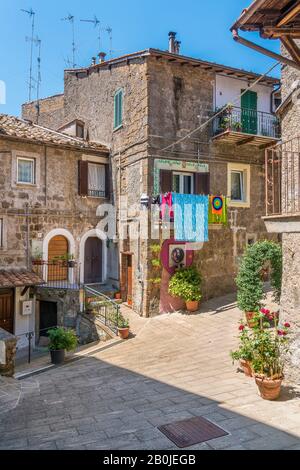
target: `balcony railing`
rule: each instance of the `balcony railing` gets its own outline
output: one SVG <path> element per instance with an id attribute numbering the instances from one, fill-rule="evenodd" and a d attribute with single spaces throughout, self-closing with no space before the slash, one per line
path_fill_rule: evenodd
<path id="1" fill-rule="evenodd" d="M 106 326 L 116 334 L 117 334 L 118 330 L 118 321 L 120 313 L 120 308 L 119 304 L 102 293 L 90 287 L 85 285 L 84 287 L 85 301 L 85 313 L 91 315 Z"/>
<path id="2" fill-rule="evenodd" d="M 215 118 L 213 125 L 213 131 L 215 136 L 226 131 L 230 131 L 273 138 L 280 138 L 280 127 L 278 118 L 274 115 L 269 113 L 243 108 L 235 107 L 231 107 Z"/>
<path id="3" fill-rule="evenodd" d="M 266 154 L 265 170 L 266 174 L 266 216 L 272 216 L 281 215 L 285 216 L 300 215 L 300 142 L 297 138 L 283 144 L 267 149 Z"/>
<path id="4" fill-rule="evenodd" d="M 42 287 L 61 289 L 79 289 L 80 285 L 80 267 L 78 262 L 72 260 L 66 261 L 60 260 L 54 261 L 56 260 L 51 261 L 35 260 L 32 264 L 33 271 L 41 277 L 44 281 Z"/>

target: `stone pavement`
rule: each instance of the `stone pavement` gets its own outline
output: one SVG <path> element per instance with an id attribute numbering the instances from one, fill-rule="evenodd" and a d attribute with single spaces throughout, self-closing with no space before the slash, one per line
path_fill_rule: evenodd
<path id="1" fill-rule="evenodd" d="M 232 365 L 228 352 L 236 346 L 237 324 L 241 314 L 232 302 L 231 296 L 206 303 L 199 314 L 185 315 L 178 313 L 147 319 L 139 318 L 125 308 L 123 313 L 130 317 L 134 335 L 130 339 L 77 361 L 10 384 L 18 389 L 13 403 L 8 407 L 2 406 L 0 413 L 0 449 L 178 449 L 157 429 L 159 425 L 194 416 L 204 416 L 228 431 L 230 435 L 188 448 L 192 449 L 300 449 L 300 392 L 286 384 L 281 398 L 275 402 L 264 401 L 258 395 L 254 381 L 237 372 L 236 367 Z M 0 404 L 3 390 L 0 385 Z"/>

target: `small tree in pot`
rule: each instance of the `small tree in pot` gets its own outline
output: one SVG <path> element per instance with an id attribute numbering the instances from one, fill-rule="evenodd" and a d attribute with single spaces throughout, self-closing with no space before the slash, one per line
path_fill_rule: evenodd
<path id="1" fill-rule="evenodd" d="M 129 320 L 127 319 L 119 312 L 117 318 L 117 327 L 119 336 L 123 339 L 127 339 L 129 335 Z"/>
<path id="2" fill-rule="evenodd" d="M 195 266 L 179 269 L 171 279 L 169 283 L 169 293 L 173 296 L 182 298 L 186 303 L 186 307 L 188 311 L 193 312 L 198 310 L 199 306 L 199 302 L 202 298 L 200 289 L 201 283 L 201 277 L 198 271 Z"/>
<path id="3" fill-rule="evenodd" d="M 64 362 L 65 356 L 65 351 L 70 351 L 75 349 L 78 343 L 77 337 L 73 330 L 61 328 L 55 328 L 48 330 L 48 334 L 50 342 L 48 347 L 49 347 L 51 358 L 51 362 L 54 364 L 60 364 Z"/>

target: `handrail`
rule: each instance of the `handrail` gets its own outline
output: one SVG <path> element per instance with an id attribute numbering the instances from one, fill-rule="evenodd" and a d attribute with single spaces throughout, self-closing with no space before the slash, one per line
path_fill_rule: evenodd
<path id="1" fill-rule="evenodd" d="M 118 303 L 104 294 L 86 285 L 84 285 L 85 298 L 87 293 L 92 295 L 95 300 L 91 302 L 90 301 L 91 309 L 87 310 L 85 304 L 85 314 L 89 311 L 101 322 L 106 326 L 110 328 L 113 332 L 117 334 L 118 328 L 118 322 L 120 311 L 120 307 Z"/>

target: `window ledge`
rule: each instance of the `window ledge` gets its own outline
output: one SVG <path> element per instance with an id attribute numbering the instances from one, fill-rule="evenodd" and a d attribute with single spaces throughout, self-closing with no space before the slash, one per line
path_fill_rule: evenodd
<path id="1" fill-rule="evenodd" d="M 247 208 L 250 208 L 250 202 L 245 202 L 231 201 L 229 202 L 228 203 L 228 207 Z"/>

